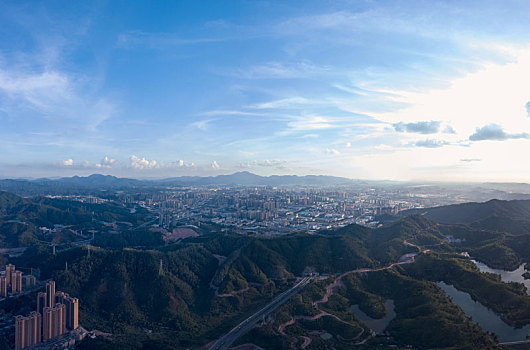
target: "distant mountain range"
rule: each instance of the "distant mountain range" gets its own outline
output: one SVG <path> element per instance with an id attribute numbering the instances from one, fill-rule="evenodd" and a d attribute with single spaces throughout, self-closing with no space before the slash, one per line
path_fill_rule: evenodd
<path id="1" fill-rule="evenodd" d="M 426 191 L 433 193 L 451 193 L 456 198 L 467 201 L 486 201 L 493 198 L 508 200 L 530 198 L 530 184 L 518 183 L 426 183 L 351 179 L 342 177 L 319 175 L 307 175 L 303 176 L 291 175 L 283 175 L 261 176 L 245 171 L 227 175 L 222 175 L 206 177 L 196 176 L 186 176 L 161 179 L 143 179 L 121 178 L 109 175 L 94 174 L 86 177 L 78 176 L 51 179 L 47 178 L 31 179 L 0 179 L 0 190 L 11 192 L 21 196 L 39 196 L 52 194 L 54 195 L 97 194 L 101 191 L 115 190 L 143 189 L 147 191 L 170 187 L 193 186 L 329 186 L 353 186 L 358 190 L 363 190 L 369 188 L 394 188 L 398 186 L 411 193 L 422 193 Z"/>
<path id="2" fill-rule="evenodd" d="M 174 185 L 232 185 L 253 186 L 251 185 L 266 186 L 297 185 L 335 185 L 350 184 L 360 181 L 341 177 L 318 175 L 308 175 L 304 176 L 288 175 L 283 175 L 261 176 L 246 171 L 244 172 L 239 172 L 229 175 L 220 175 L 213 177 L 201 177 L 197 176 L 187 177 L 178 177 L 152 181 L 152 183 L 156 183 L 169 186 Z"/>
<path id="3" fill-rule="evenodd" d="M 79 191 L 128 188 L 186 186 L 226 185 L 231 186 L 271 186 L 294 185 L 331 186 L 361 183 L 361 180 L 354 180 L 340 177 L 316 175 L 297 176 L 293 175 L 285 175 L 261 176 L 247 172 L 238 172 L 230 175 L 220 175 L 212 177 L 188 176 L 154 180 L 142 180 L 126 178 L 119 178 L 114 176 L 95 174 L 85 177 L 75 176 L 56 179 L 41 178 L 32 180 L 16 179 L 6 179 L 0 180 L 0 189 L 22 195 L 33 195 L 47 193 L 75 193 Z"/>

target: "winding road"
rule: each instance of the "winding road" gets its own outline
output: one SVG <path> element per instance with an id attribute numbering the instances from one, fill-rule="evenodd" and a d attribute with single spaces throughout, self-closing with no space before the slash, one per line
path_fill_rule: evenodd
<path id="1" fill-rule="evenodd" d="M 289 299 L 293 295 L 297 293 L 307 285 L 311 281 L 312 277 L 304 277 L 292 287 L 279 295 L 263 308 L 246 319 L 221 338 L 216 341 L 208 350 L 225 350 L 229 348 L 234 341 L 254 327 L 259 320 L 269 315 Z M 349 323 L 340 319 L 336 316 L 323 311 L 318 308 L 319 304 L 327 302 L 329 298 L 334 292 L 337 286 L 341 283 L 342 278 L 351 274 L 358 273 L 366 273 L 387 270 L 399 265 L 410 264 L 414 262 L 417 255 L 429 252 L 429 250 L 424 250 L 420 247 L 406 241 L 402 242 L 408 246 L 413 246 L 417 248 L 420 253 L 412 253 L 406 254 L 399 259 L 399 262 L 393 263 L 385 267 L 372 269 L 370 268 L 364 268 L 352 270 L 339 275 L 326 289 L 326 293 L 321 300 L 314 302 L 314 304 L 321 313 L 312 317 L 332 316 L 345 323 Z M 288 326 L 293 324 L 296 318 L 280 326 L 282 332 Z M 356 337 L 358 338 L 364 330 L 361 330 L 361 333 Z M 366 340 L 358 344 L 366 342 Z"/>
<path id="2" fill-rule="evenodd" d="M 304 277 L 292 287 L 279 295 L 263 308 L 246 319 L 221 338 L 216 341 L 209 349 L 212 350 L 225 350 L 229 348 L 235 340 L 250 330 L 261 319 L 266 317 L 289 299 L 293 295 L 297 293 L 309 283 L 311 279 L 310 277 Z"/>

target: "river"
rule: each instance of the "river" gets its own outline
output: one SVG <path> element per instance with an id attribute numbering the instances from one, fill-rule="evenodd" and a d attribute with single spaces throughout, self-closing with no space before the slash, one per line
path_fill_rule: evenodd
<path id="1" fill-rule="evenodd" d="M 473 300 L 469 294 L 458 290 L 454 286 L 441 282 L 437 282 L 437 285 L 445 291 L 447 295 L 451 297 L 455 303 L 461 307 L 465 311 L 466 315 L 472 317 L 473 321 L 479 323 L 484 330 L 496 333 L 499 337 L 500 342 L 504 342 L 524 340 L 526 339 L 527 334 L 530 334 L 530 324 L 518 329 L 507 324 L 496 314 L 494 312 L 478 302 Z"/>
<path id="2" fill-rule="evenodd" d="M 385 301 L 386 314 L 383 318 L 379 319 L 374 319 L 369 316 L 362 311 L 360 309 L 358 305 L 351 306 L 350 310 L 354 312 L 359 319 L 371 329 L 378 334 L 382 333 L 386 328 L 392 319 L 394 319 L 396 315 L 394 308 L 394 301 L 390 299 Z"/>
<path id="3" fill-rule="evenodd" d="M 522 275 L 526 272 L 524 267 L 524 263 L 522 264 L 516 269 L 512 271 L 508 271 L 499 269 L 494 269 L 489 267 L 485 264 L 475 260 L 471 259 L 472 262 L 474 262 L 481 272 L 485 272 L 492 273 L 500 275 L 503 282 L 517 282 L 522 283 L 526 286 L 527 290 L 527 294 L 530 294 L 530 280 L 525 280 Z"/>

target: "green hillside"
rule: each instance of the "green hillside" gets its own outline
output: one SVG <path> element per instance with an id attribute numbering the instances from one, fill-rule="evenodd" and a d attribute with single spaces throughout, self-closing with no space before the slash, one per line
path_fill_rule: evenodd
<path id="1" fill-rule="evenodd" d="M 128 209 L 114 203 L 94 204 L 89 204 L 75 201 L 49 198 L 44 197 L 31 199 L 23 198 L 7 192 L 0 192 L 0 247 L 23 247 L 50 242 L 61 243 L 83 240 L 83 237 L 77 237 L 67 232 L 59 231 L 55 234 L 47 234 L 38 228 L 43 227 L 52 229 L 57 225 L 65 226 L 76 231 L 86 231 L 93 229 L 100 231 L 108 230 L 100 222 L 127 222 L 131 225 L 137 225 L 144 222 L 148 214 L 146 210 L 141 209 L 132 215 Z"/>
<path id="2" fill-rule="evenodd" d="M 55 278 L 58 288 L 81 298 L 81 323 L 88 329 L 96 329 L 114 334 L 111 338 L 86 341 L 85 347 L 134 349 L 149 348 L 200 348 L 217 339 L 289 286 L 308 269 L 324 275 L 279 309 L 263 324 L 242 338 L 240 342 L 252 340 L 264 348 L 300 347 L 302 340 L 311 339 L 310 350 L 332 346 L 337 349 L 347 349 L 360 340 L 371 346 L 398 344 L 402 346 L 451 348 L 484 349 L 495 347 L 493 337 L 471 322 L 433 282 L 444 281 L 466 292 L 499 314 L 509 323 L 520 325 L 530 322 L 530 300 L 521 284 L 505 284 L 493 275 L 482 274 L 459 252 L 467 251 L 489 263 L 494 262 L 504 266 L 528 261 L 524 251 L 530 244 L 521 217 L 502 217 L 504 223 L 512 225 L 512 232 L 503 232 L 494 227 L 487 229 L 468 223 L 442 224 L 419 214 L 401 219 L 390 226 L 373 229 L 353 225 L 320 234 L 301 233 L 269 239 L 231 234 L 207 234 L 165 246 L 152 243 L 152 249 L 126 248 L 141 239 L 150 239 L 145 231 L 137 230 L 137 236 L 129 237 L 129 232 L 100 234 L 98 240 L 122 238 L 122 245 L 101 244 L 104 248 L 92 247 L 90 258 L 83 246 L 54 255 L 45 247 L 34 246 L 13 262 L 22 266 L 40 267 L 43 278 Z M 370 336 L 367 328 L 348 308 L 356 303 L 368 315 L 379 317 L 386 313 L 384 299 L 394 299 L 396 316 L 388 326 L 385 338 Z M 43 199 L 36 203 L 11 196 L 6 199 L 4 208 L 50 207 L 66 216 L 65 211 L 87 213 L 81 203 L 69 208 L 67 203 Z M 384 269 L 377 272 L 345 275 L 334 287 L 327 302 L 319 302 L 339 275 L 360 268 Z M 423 251 L 414 263 L 385 269 L 405 254 Z M 19 228 L 14 237 L 29 239 L 23 224 L 10 222 Z M 332 335 L 332 340 L 324 340 L 313 333 L 323 329 Z M 279 332 L 278 327 L 299 315 L 303 317 Z M 123 215 L 106 205 L 102 215 L 108 210 L 113 215 Z M 440 329 L 451 337 L 441 336 Z M 322 312 L 327 314 L 311 320 Z"/>

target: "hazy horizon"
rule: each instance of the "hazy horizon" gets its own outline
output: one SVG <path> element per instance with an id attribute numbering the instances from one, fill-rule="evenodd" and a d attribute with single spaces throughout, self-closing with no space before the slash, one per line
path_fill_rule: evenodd
<path id="1" fill-rule="evenodd" d="M 128 176 L 118 176 L 96 172 L 84 174 L 75 174 L 68 176 L 31 177 L 0 177 L 0 180 L 25 180 L 32 181 L 44 179 L 55 180 L 66 179 L 74 177 L 86 178 L 93 176 L 113 176 L 119 179 L 127 179 L 145 181 L 153 181 L 166 180 L 174 178 L 194 177 L 201 178 L 214 178 L 218 176 L 228 176 L 245 173 L 267 178 L 273 177 L 292 176 L 304 177 L 309 176 L 335 177 L 337 176 L 322 174 L 304 174 L 300 175 L 296 174 L 279 174 L 261 175 L 246 170 L 242 171 L 221 173 L 212 175 L 186 175 L 151 177 L 146 176 L 142 177 Z M 401 180 L 379 179 L 371 179 L 339 176 L 336 178 L 342 178 L 347 180 L 365 182 L 385 182 L 398 184 L 425 185 L 485 185 L 489 184 L 494 185 L 530 185 L 530 182 L 507 182 L 497 181 L 447 181 L 425 180 Z"/>
<path id="2" fill-rule="evenodd" d="M 172 3 L 109 2 L 79 3 L 3 1 L 0 5 L 0 150 L 0 178 L 60 177 L 98 173 L 134 178 L 161 178 L 192 175 L 207 176 L 247 171 L 261 175 L 313 174 L 372 180 L 479 182 L 530 182 L 530 163 L 524 161 L 524 149 L 530 149 L 530 26 L 526 15 L 530 9 L 530 3 L 474 1 L 465 2 L 345 1 L 244 2 L 183 1 Z"/>

